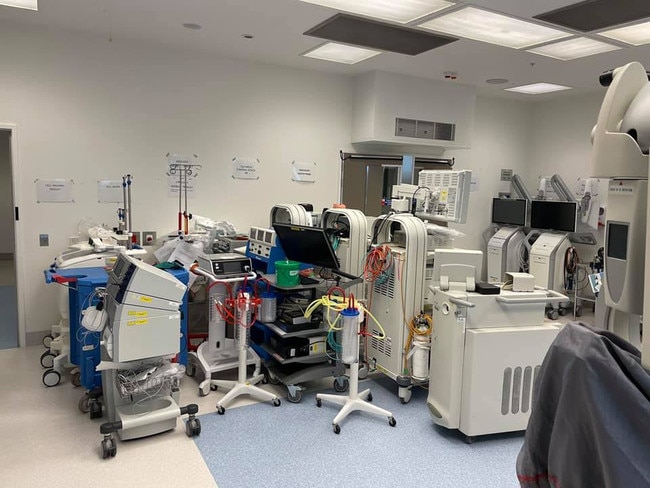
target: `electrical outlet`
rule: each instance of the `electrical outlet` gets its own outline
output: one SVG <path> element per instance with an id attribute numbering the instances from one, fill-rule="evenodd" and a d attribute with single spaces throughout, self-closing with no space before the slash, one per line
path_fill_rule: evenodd
<path id="1" fill-rule="evenodd" d="M 149 245 L 153 245 L 155 242 L 157 237 L 156 236 L 156 232 L 154 231 L 143 231 L 142 234 L 142 245 L 146 246 Z"/>
<path id="2" fill-rule="evenodd" d="M 49 235 L 47 234 L 39 234 L 39 243 L 40 247 L 49 247 Z"/>

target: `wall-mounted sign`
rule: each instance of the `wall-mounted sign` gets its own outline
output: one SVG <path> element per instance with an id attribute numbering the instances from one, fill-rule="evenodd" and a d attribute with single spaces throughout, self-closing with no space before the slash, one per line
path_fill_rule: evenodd
<path id="1" fill-rule="evenodd" d="M 97 182 L 98 200 L 99 203 L 124 203 L 122 181 L 114 180 L 101 180 Z"/>
<path id="2" fill-rule="evenodd" d="M 232 179 L 241 179 L 256 180 L 260 178 L 259 173 L 259 166 L 260 162 L 259 159 L 251 159 L 233 158 L 233 168 Z"/>
<path id="3" fill-rule="evenodd" d="M 310 162 L 299 162 L 293 161 L 291 164 L 291 169 L 292 173 L 291 180 L 299 182 L 316 182 L 316 163 Z"/>
<path id="4" fill-rule="evenodd" d="M 67 203 L 74 202 L 73 194 L 74 180 L 59 179 L 46 180 L 36 179 L 35 183 L 37 187 L 37 203 Z"/>

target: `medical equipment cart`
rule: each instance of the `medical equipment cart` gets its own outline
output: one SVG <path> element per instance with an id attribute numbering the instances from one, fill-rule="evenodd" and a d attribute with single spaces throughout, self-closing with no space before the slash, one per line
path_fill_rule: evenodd
<path id="1" fill-rule="evenodd" d="M 68 286 L 70 333 L 70 345 L 69 362 L 79 368 L 79 383 L 87 391 L 80 400 L 78 406 L 83 413 L 90 413 L 90 418 L 98 418 L 102 416 L 102 406 L 100 401 L 102 384 L 101 373 L 95 369 L 100 361 L 100 341 L 101 333 L 87 331 L 81 326 L 82 312 L 85 308 L 98 304 L 99 298 L 95 290 L 106 286 L 108 278 L 105 268 L 99 267 L 53 270 L 44 271 L 46 284 L 54 282 Z M 181 325 L 181 352 L 178 358 L 178 362 L 187 365 L 187 306 L 188 298 L 186 293 L 181 309 L 182 316 Z M 61 372 L 54 369 L 47 369 L 43 375 L 43 383 L 49 386 L 55 386 L 60 382 Z M 181 268 L 166 270 L 184 284 L 188 284 L 189 274 L 187 270 Z"/>

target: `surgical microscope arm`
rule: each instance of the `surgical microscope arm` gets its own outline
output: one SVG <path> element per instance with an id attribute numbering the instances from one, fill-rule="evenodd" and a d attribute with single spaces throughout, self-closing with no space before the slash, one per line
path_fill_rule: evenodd
<path id="1" fill-rule="evenodd" d="M 511 182 L 511 193 L 513 193 L 516 198 L 525 199 L 529 202 L 533 201 L 530 193 L 523 182 L 522 178 L 517 174 L 513 174 Z"/>

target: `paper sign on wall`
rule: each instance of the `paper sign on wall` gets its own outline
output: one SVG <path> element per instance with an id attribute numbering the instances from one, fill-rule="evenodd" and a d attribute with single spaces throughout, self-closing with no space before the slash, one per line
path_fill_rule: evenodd
<path id="1" fill-rule="evenodd" d="M 251 159 L 233 158 L 233 168 L 232 179 L 242 179 L 255 180 L 259 179 L 259 159 Z"/>
<path id="2" fill-rule="evenodd" d="M 292 161 L 292 175 L 291 180 L 299 182 L 316 182 L 316 164 L 312 162 L 300 162 Z"/>
<path id="3" fill-rule="evenodd" d="M 472 175 L 471 179 L 470 188 L 470 192 L 475 192 L 479 191 L 480 186 L 479 185 L 479 177 L 477 176 Z"/>
<path id="4" fill-rule="evenodd" d="M 37 179 L 35 182 L 37 186 L 37 203 L 65 203 L 74 202 L 73 193 L 74 181 L 72 180 L 61 179 L 45 180 Z"/>
<path id="5" fill-rule="evenodd" d="M 101 180 L 97 182 L 98 200 L 99 203 L 123 203 L 123 192 L 122 181 L 114 180 Z"/>

